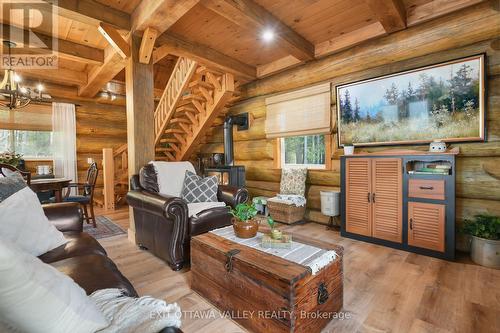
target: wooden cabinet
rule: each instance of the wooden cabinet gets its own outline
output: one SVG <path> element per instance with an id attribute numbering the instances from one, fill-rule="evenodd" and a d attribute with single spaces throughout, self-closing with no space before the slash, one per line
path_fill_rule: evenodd
<path id="1" fill-rule="evenodd" d="M 367 236 L 371 236 L 371 206 L 370 202 L 371 190 L 371 163 L 370 159 L 361 159 L 349 160 L 346 166 L 346 199 L 346 231 Z"/>
<path id="2" fill-rule="evenodd" d="M 346 224 L 346 230 L 352 233 L 401 243 L 402 237 L 401 219 L 402 211 L 402 163 L 401 159 L 395 158 L 365 159 L 360 158 L 358 159 L 349 159 L 346 164 Z"/>
<path id="3" fill-rule="evenodd" d="M 408 202 L 408 245 L 424 248 L 441 252 L 445 252 L 445 210 L 446 206 L 442 204 L 437 204 L 417 202 Z"/>
<path id="4" fill-rule="evenodd" d="M 378 153 L 364 153 L 341 157 L 341 235 L 347 237 L 441 258 L 454 259 L 455 253 L 455 155 L 459 152 L 455 150 L 444 153 L 432 153 L 420 151 L 390 151 Z"/>

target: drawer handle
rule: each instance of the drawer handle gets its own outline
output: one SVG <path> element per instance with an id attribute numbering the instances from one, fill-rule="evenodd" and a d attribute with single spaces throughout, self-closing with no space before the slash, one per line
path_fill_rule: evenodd
<path id="1" fill-rule="evenodd" d="M 420 186 L 419 188 L 422 190 L 432 190 L 435 188 L 432 186 Z"/>

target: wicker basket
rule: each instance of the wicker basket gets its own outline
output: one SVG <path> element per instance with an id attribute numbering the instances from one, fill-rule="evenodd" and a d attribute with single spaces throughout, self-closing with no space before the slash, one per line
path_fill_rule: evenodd
<path id="1" fill-rule="evenodd" d="M 277 202 L 269 201 L 268 199 L 267 204 L 269 214 L 275 221 L 290 224 L 298 222 L 303 221 L 305 214 L 306 210 L 306 206 L 298 207 L 292 204 L 281 203 Z"/>

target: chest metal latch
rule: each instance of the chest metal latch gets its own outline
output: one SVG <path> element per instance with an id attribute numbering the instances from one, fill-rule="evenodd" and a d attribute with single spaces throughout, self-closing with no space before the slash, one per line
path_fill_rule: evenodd
<path id="1" fill-rule="evenodd" d="M 228 257 L 227 258 L 225 266 L 225 268 L 227 272 L 231 272 L 233 268 L 232 266 L 232 262 L 233 256 L 234 256 L 240 252 L 241 251 L 237 249 L 233 249 L 224 254 Z"/>

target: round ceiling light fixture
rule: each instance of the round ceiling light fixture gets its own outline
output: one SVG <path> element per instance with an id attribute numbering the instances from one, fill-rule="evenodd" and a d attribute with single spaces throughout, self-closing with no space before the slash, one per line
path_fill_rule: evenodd
<path id="1" fill-rule="evenodd" d="M 271 29 L 267 29 L 263 31 L 262 35 L 262 39 L 266 42 L 271 42 L 275 37 L 275 32 Z"/>

